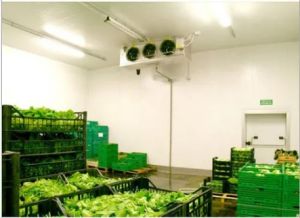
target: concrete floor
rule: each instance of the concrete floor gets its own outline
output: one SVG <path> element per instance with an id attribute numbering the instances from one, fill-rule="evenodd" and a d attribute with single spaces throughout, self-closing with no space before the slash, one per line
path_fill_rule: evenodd
<path id="1" fill-rule="evenodd" d="M 179 191 L 181 189 L 196 189 L 203 185 L 203 181 L 206 177 L 205 176 L 197 175 L 176 174 L 172 174 L 171 179 L 169 175 L 169 173 L 157 171 L 157 172 L 152 173 L 147 175 L 147 176 L 157 187 L 161 188 L 175 191 Z"/>

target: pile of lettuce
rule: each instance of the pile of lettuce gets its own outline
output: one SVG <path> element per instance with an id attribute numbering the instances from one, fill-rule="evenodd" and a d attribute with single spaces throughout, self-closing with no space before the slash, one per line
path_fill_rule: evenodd
<path id="1" fill-rule="evenodd" d="M 64 184 L 62 181 L 53 179 L 41 179 L 34 182 L 25 182 L 20 188 L 20 205 L 36 202 L 43 199 L 56 196 L 70 193 L 76 191 L 78 191 L 77 187 L 71 184 Z"/>
<path id="2" fill-rule="evenodd" d="M 57 111 L 44 107 L 32 107 L 32 106 L 28 109 L 22 109 L 15 106 L 14 107 L 20 112 L 21 112 L 24 116 L 34 118 L 45 118 L 64 119 L 74 119 L 76 118 L 76 114 L 71 110 L 70 109 L 66 111 Z"/>
<path id="3" fill-rule="evenodd" d="M 299 180 L 300 178 L 300 168 L 299 164 L 293 163 L 286 163 L 284 164 L 285 170 L 285 175 L 291 176 L 295 176 L 295 178 Z"/>
<path id="4" fill-rule="evenodd" d="M 56 111 L 45 107 L 41 107 L 37 108 L 31 107 L 28 109 L 21 109 L 15 106 L 14 106 L 24 117 L 20 117 L 19 113 L 15 112 L 12 117 L 12 128 L 15 129 L 38 130 L 47 130 L 55 128 L 69 130 L 72 126 L 77 127 L 84 124 L 83 120 L 77 119 L 77 116 L 75 112 L 71 110 L 61 111 Z"/>
<path id="5" fill-rule="evenodd" d="M 87 173 L 83 173 L 77 172 L 68 177 L 67 179 L 69 183 L 77 187 L 77 188 L 82 190 L 94 188 L 94 187 L 102 185 L 109 184 L 121 181 L 126 179 L 117 178 L 113 178 L 97 177 L 91 176 Z"/>
<path id="6" fill-rule="evenodd" d="M 169 203 L 182 203 L 186 202 L 194 196 L 192 195 L 186 195 L 180 192 L 160 193 L 155 192 L 151 192 L 147 190 L 142 190 L 135 193 L 129 193 L 109 195 L 105 195 L 98 197 L 90 199 L 90 198 L 79 200 L 76 198 L 66 199 L 64 203 L 64 207 L 68 216 L 79 217 L 109 217 L 111 216 L 124 217 L 128 216 L 133 217 L 157 217 L 162 215 L 167 212 Z"/>

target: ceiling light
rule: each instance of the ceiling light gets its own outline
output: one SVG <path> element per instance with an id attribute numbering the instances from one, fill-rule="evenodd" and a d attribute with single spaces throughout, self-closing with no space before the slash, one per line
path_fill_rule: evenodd
<path id="1" fill-rule="evenodd" d="M 104 22 L 111 24 L 113 26 L 119 30 L 127 34 L 137 40 L 141 41 L 145 41 L 146 38 L 138 33 L 137 33 L 126 26 L 118 21 L 108 16 L 107 17 Z"/>
<path id="2" fill-rule="evenodd" d="M 232 21 L 227 9 L 226 9 L 225 5 L 219 2 L 212 3 L 212 9 L 214 13 L 214 14 L 218 21 L 221 26 L 225 28 L 230 27 L 232 23 Z"/>
<path id="3" fill-rule="evenodd" d="M 72 56 L 78 58 L 83 58 L 85 55 L 86 54 L 79 50 L 66 45 L 51 39 L 45 38 L 40 38 L 40 42 L 42 46 L 50 50 L 57 52 L 59 52 L 63 54 Z"/>
<path id="4" fill-rule="evenodd" d="M 46 24 L 43 28 L 46 32 L 58 38 L 62 39 L 71 43 L 75 45 L 81 46 L 81 47 L 85 46 L 85 39 L 81 36 L 75 34 L 71 32 L 67 31 L 64 29 L 60 27 L 54 26 L 56 25 Z"/>

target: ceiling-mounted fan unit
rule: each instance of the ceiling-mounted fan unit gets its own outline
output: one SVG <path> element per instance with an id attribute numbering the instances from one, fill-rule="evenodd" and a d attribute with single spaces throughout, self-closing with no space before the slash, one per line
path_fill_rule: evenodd
<path id="1" fill-rule="evenodd" d="M 128 47 L 123 47 L 120 52 L 120 66 L 125 66 L 138 65 L 150 63 L 161 62 L 165 60 L 169 60 L 176 57 L 185 57 L 190 58 L 191 51 L 190 50 L 190 46 L 185 46 L 185 38 L 177 38 L 173 37 L 175 38 L 171 38 L 163 40 L 157 40 L 153 42 L 147 42 L 141 43 L 137 45 Z"/>

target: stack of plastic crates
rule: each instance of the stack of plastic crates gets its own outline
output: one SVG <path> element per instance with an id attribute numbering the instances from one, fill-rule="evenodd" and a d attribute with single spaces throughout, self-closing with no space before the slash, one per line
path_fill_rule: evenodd
<path id="1" fill-rule="evenodd" d="M 20 177 L 19 173 L 20 169 L 19 170 L 20 165 L 19 162 L 20 160 L 19 153 L 13 152 L 4 152 L 6 153 L 2 153 L 2 217 L 18 217 L 19 215 L 19 189 Z"/>
<path id="2" fill-rule="evenodd" d="M 212 161 L 213 161 L 212 182 L 211 180 L 210 185 L 212 185 L 214 193 L 215 192 L 220 192 L 218 193 L 226 192 L 226 190 L 227 184 L 226 186 L 227 181 L 231 176 L 231 161 L 229 160 L 221 159 L 217 157 L 214 157 Z"/>
<path id="3" fill-rule="evenodd" d="M 242 168 L 239 174 L 238 201 L 238 211 L 237 209 L 238 216 L 261 216 L 294 217 L 299 216 L 299 178 L 300 174 L 299 170 L 299 166 L 290 167 L 290 168 L 279 164 L 275 165 L 259 164 L 248 164 Z"/>
<path id="4" fill-rule="evenodd" d="M 112 164 L 112 168 L 113 170 L 122 171 L 129 171 L 137 169 L 144 168 L 147 166 L 147 153 L 134 152 L 126 154 L 126 157 L 124 157 L 120 159 Z"/>
<path id="5" fill-rule="evenodd" d="M 283 182 L 282 211 L 283 213 L 282 215 L 287 217 L 290 216 L 298 216 L 300 215 L 299 210 L 299 194 L 300 174 L 300 169 L 299 164 L 295 164 L 287 163 L 283 165 L 284 169 Z"/>
<path id="6" fill-rule="evenodd" d="M 252 147 L 248 147 L 242 148 L 235 147 L 231 148 L 231 177 L 234 178 L 238 178 L 239 172 L 240 169 L 247 163 L 255 163 L 254 154 L 254 148 Z M 229 180 L 227 183 L 227 188 L 226 188 L 229 193 L 237 193 L 237 184 L 233 183 L 232 182 L 231 184 Z"/>
<path id="7" fill-rule="evenodd" d="M 100 126 L 97 121 L 87 121 L 87 138 L 86 136 L 87 144 L 87 158 L 90 159 L 96 159 L 98 158 L 99 146 L 102 144 L 107 144 L 109 141 L 109 130 L 108 126 Z"/>
<path id="8" fill-rule="evenodd" d="M 253 164 L 248 164 L 243 167 L 239 173 L 238 201 L 238 211 L 237 209 L 238 216 L 281 216 L 282 194 L 283 171 L 281 165 Z"/>
<path id="9" fill-rule="evenodd" d="M 98 166 L 104 168 L 111 168 L 113 163 L 118 161 L 118 144 L 114 144 L 110 143 L 112 144 L 100 144 L 98 150 L 99 148 L 98 157 Z"/>
<path id="10" fill-rule="evenodd" d="M 86 112 L 80 112 L 74 113 L 74 118 L 51 118 L 42 116 L 36 117 L 25 115 L 20 111 L 11 105 L 2 105 L 2 137 L 3 151 L 11 151 L 20 152 L 20 176 L 21 180 L 31 179 L 31 178 L 44 176 L 86 168 L 86 157 L 85 153 L 86 149 Z"/>
<path id="11" fill-rule="evenodd" d="M 232 150 L 231 151 L 232 173 L 232 177 L 238 177 L 238 173 L 240 168 L 242 167 L 247 163 L 253 163 L 255 162 L 254 155 L 254 148 L 250 147 L 240 148 L 234 147 L 230 149 Z"/>

